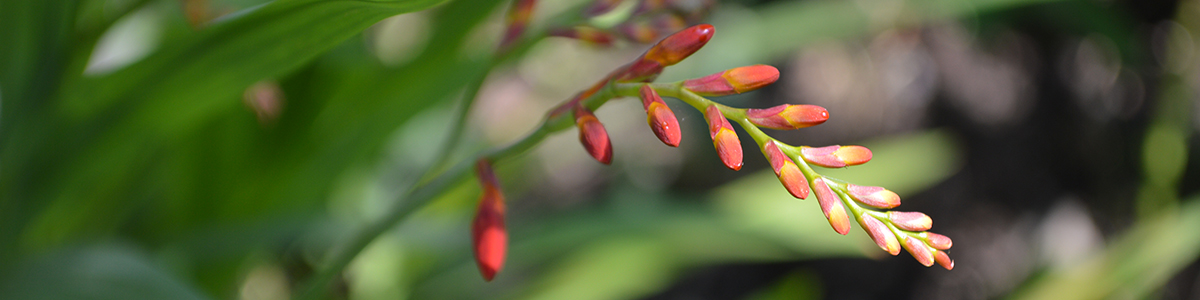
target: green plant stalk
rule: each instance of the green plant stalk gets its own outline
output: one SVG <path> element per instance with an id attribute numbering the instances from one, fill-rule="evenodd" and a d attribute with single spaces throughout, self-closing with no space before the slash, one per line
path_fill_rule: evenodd
<path id="1" fill-rule="evenodd" d="M 331 281 L 352 262 L 354 258 L 379 236 L 445 191 L 468 178 L 473 166 L 478 159 L 485 159 L 496 163 L 512 158 L 529 150 L 545 139 L 549 134 L 570 128 L 574 123 L 573 113 L 562 113 L 555 115 L 548 115 L 538 128 L 513 144 L 475 155 L 473 159 L 464 159 L 446 171 L 426 182 L 417 184 L 402 196 L 385 215 L 358 231 L 342 246 L 333 250 L 329 263 L 315 275 L 300 285 L 301 294 L 295 299 L 318 299 L 325 294 Z M 582 100 L 582 104 L 591 108 L 597 108 L 615 96 L 611 82 L 598 92 Z"/>

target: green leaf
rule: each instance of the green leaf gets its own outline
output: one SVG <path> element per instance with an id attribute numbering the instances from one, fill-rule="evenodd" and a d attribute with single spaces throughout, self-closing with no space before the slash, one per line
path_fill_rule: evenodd
<path id="1" fill-rule="evenodd" d="M 67 92 L 62 104 L 68 114 L 78 118 L 86 118 L 112 109 L 127 108 L 140 124 L 168 130 L 184 128 L 216 110 L 227 105 L 248 86 L 258 81 L 279 76 L 292 71 L 380 20 L 393 15 L 429 8 L 446 0 L 420 0 L 385 2 L 353 0 L 282 0 L 238 12 L 217 21 L 194 36 L 176 44 L 164 46 L 162 50 L 127 68 L 105 77 L 80 79 L 76 88 Z"/>
<path id="2" fill-rule="evenodd" d="M 172 275 L 155 266 L 145 258 L 127 247 L 109 246 L 97 246 L 84 249 L 63 251 L 27 262 L 0 277 L 0 299 L 87 299 L 91 300 L 112 299 L 166 299 L 199 300 L 208 298 Z"/>

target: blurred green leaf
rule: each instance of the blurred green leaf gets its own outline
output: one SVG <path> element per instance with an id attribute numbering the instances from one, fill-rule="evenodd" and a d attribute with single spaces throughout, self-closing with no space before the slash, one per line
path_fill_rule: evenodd
<path id="1" fill-rule="evenodd" d="M 158 268 L 130 248 L 118 246 L 97 246 L 90 248 L 60 251 L 21 265 L 0 277 L 0 298 L 32 300 L 47 299 L 78 299 L 82 300 L 127 299 L 164 299 L 197 300 L 208 298 L 170 274 Z"/>

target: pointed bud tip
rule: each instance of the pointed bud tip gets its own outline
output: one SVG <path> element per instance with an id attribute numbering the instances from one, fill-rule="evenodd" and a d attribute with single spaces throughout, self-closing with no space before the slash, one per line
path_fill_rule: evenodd
<path id="1" fill-rule="evenodd" d="M 947 250 L 951 248 L 953 244 L 952 240 L 947 236 L 935 233 L 929 232 L 928 231 L 926 239 L 928 240 L 930 246 L 940 250 Z"/>
<path id="2" fill-rule="evenodd" d="M 699 24 L 679 31 L 665 38 L 651 48 L 643 55 L 643 59 L 657 62 L 663 66 L 671 66 L 681 61 L 695 52 L 705 45 L 712 37 L 715 29 L 712 25 L 706 24 Z"/>
<path id="3" fill-rule="evenodd" d="M 859 165 L 868 162 L 872 157 L 872 152 L 867 148 L 862 146 L 858 146 L 846 146 L 838 148 L 833 154 L 847 166 Z"/>
<path id="4" fill-rule="evenodd" d="M 850 226 L 848 217 L 846 213 L 845 208 L 837 194 L 835 194 L 826 182 L 824 178 L 819 177 L 813 180 L 813 191 L 823 212 L 836 232 L 843 235 L 848 234 Z"/>
<path id="5" fill-rule="evenodd" d="M 935 251 L 934 258 L 935 262 L 947 270 L 953 270 L 954 266 L 954 261 L 943 251 Z"/>
<path id="6" fill-rule="evenodd" d="M 905 237 L 903 244 L 904 247 L 918 262 L 927 267 L 934 265 L 934 255 L 929 247 L 918 239 L 913 237 Z"/>
<path id="7" fill-rule="evenodd" d="M 926 214 L 919 212 L 889 211 L 888 210 L 887 215 L 890 221 L 897 227 L 904 230 L 919 232 L 931 229 L 932 225 L 932 219 Z"/>
<path id="8" fill-rule="evenodd" d="M 766 65 L 755 65 L 751 66 L 740 67 L 709 75 L 704 77 L 686 80 L 683 82 L 684 88 L 702 96 L 721 96 L 742 93 L 752 91 L 775 82 L 779 76 L 778 70 L 772 66 Z"/>
<path id="9" fill-rule="evenodd" d="M 829 117 L 827 110 L 822 107 L 814 105 L 796 105 L 785 104 L 763 109 L 748 109 L 746 115 L 751 122 L 760 127 L 782 130 L 790 130 L 810 127 L 824 123 Z"/>
<path id="10" fill-rule="evenodd" d="M 896 237 L 885 224 L 876 218 L 867 214 L 863 214 L 860 219 L 860 224 L 873 240 L 881 249 L 894 256 L 900 253 L 901 247 Z"/>
<path id="11" fill-rule="evenodd" d="M 609 137 L 605 128 L 591 112 L 581 106 L 576 106 L 575 112 L 576 120 L 576 124 L 579 129 L 579 136 L 581 143 L 590 155 L 600 162 L 607 165 L 611 164 L 612 156 L 612 149 Z"/>
<path id="12" fill-rule="evenodd" d="M 901 204 L 899 196 L 893 192 L 882 187 L 868 186 L 862 186 L 851 184 L 847 184 L 847 190 L 851 198 L 865 205 L 877 208 L 886 209 L 893 208 Z"/>

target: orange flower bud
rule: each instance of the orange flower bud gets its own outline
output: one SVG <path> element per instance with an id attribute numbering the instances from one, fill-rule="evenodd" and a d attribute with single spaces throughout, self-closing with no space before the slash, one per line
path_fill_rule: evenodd
<path id="1" fill-rule="evenodd" d="M 714 142 L 714 145 L 722 162 L 730 169 L 735 171 L 740 170 L 743 164 L 743 154 L 739 139 L 728 121 L 716 106 L 710 106 L 706 109 L 705 116 L 709 125 L 710 135 Z"/>
<path id="2" fill-rule="evenodd" d="M 924 213 L 918 212 L 887 211 L 887 214 L 890 221 L 900 229 L 917 232 L 929 230 L 932 226 L 932 219 Z"/>
<path id="3" fill-rule="evenodd" d="M 622 0 L 595 0 L 584 12 L 584 17 L 589 18 L 605 14 L 615 8 L 620 4 L 621 4 Z"/>
<path id="4" fill-rule="evenodd" d="M 746 114 L 750 121 L 757 126 L 774 129 L 785 130 L 804 128 L 821 124 L 828 120 L 829 116 L 828 112 L 825 108 L 814 105 L 795 105 L 785 104 L 765 109 L 748 109 Z"/>
<path id="5" fill-rule="evenodd" d="M 931 266 L 934 262 L 934 255 L 931 248 L 917 238 L 909 236 L 905 236 L 904 239 L 903 246 L 918 262 L 927 267 Z"/>
<path id="6" fill-rule="evenodd" d="M 865 205 L 877 208 L 886 209 L 893 208 L 901 204 L 899 196 L 893 192 L 882 187 L 866 186 L 860 186 L 852 184 L 848 184 L 847 189 L 849 196 L 853 199 Z"/>
<path id="7" fill-rule="evenodd" d="M 779 179 L 784 186 L 794 197 L 802 199 L 807 198 L 810 192 L 807 180 L 794 162 L 779 149 L 775 141 L 768 141 L 763 148 L 763 152 Z"/>
<path id="8" fill-rule="evenodd" d="M 821 176 L 813 180 L 813 189 L 821 208 L 834 230 L 838 233 L 844 235 L 848 234 L 850 227 L 850 222 L 843 204 L 837 194 L 833 192 Z"/>
<path id="9" fill-rule="evenodd" d="M 942 250 L 947 250 L 951 248 L 953 243 L 951 239 L 947 236 L 931 232 L 927 232 L 926 238 L 930 246 L 937 249 Z"/>
<path id="10" fill-rule="evenodd" d="M 936 263 L 948 270 L 952 270 L 954 267 L 954 261 L 943 251 L 938 251 L 934 250 L 934 259 Z"/>
<path id="11" fill-rule="evenodd" d="M 678 147 L 681 138 L 681 134 L 677 119 L 671 110 L 653 88 L 648 85 L 643 85 L 640 91 L 640 95 L 647 113 L 647 122 L 656 136 L 665 144 L 672 147 Z"/>
<path id="12" fill-rule="evenodd" d="M 830 146 L 816 148 L 804 146 L 801 147 L 801 155 L 806 162 L 820 166 L 830 168 L 837 168 L 862 164 L 868 162 L 872 156 L 871 150 L 861 146 L 842 146 L 834 145 Z"/>
<path id="13" fill-rule="evenodd" d="M 499 185 L 489 163 L 481 158 L 476 165 L 476 172 L 481 184 L 483 191 L 471 229 L 474 255 L 478 267 L 485 281 L 491 281 L 496 273 L 501 269 L 504 262 L 507 244 L 507 235 L 504 222 L 504 214 L 505 210 L 503 194 L 499 191 Z"/>
<path id="14" fill-rule="evenodd" d="M 884 223 L 870 215 L 864 214 L 860 219 L 860 224 L 878 246 L 893 256 L 899 254 L 901 247 L 896 237 Z"/>
<path id="15" fill-rule="evenodd" d="M 695 52 L 705 45 L 712 37 L 715 31 L 714 26 L 707 24 L 699 24 L 682 30 L 667 37 L 649 49 L 642 57 L 644 60 L 648 60 L 656 62 L 665 67 L 673 65 L 681 61 Z"/>
<path id="16" fill-rule="evenodd" d="M 613 41 L 613 35 L 607 32 L 596 28 L 585 26 L 578 26 L 571 28 L 561 28 L 550 31 L 547 35 L 577 39 L 594 46 L 605 47 L 611 46 Z"/>
<path id="17" fill-rule="evenodd" d="M 531 18 L 536 0 L 514 0 L 507 14 L 506 20 L 508 27 L 502 40 L 499 48 L 504 49 L 511 45 L 516 39 L 520 37 L 526 28 Z"/>
<path id="18" fill-rule="evenodd" d="M 740 67 L 713 74 L 704 77 L 683 81 L 684 88 L 702 96 L 721 96 L 735 94 L 752 91 L 775 82 L 779 77 L 779 72 L 775 67 L 767 65 L 754 65 L 750 66 Z"/>
<path id="19" fill-rule="evenodd" d="M 612 157 L 612 150 L 610 140 L 605 128 L 598 120 L 592 112 L 581 105 L 576 105 L 574 110 L 575 114 L 576 124 L 579 129 L 580 140 L 584 147 L 590 155 L 603 164 L 610 164 Z"/>

